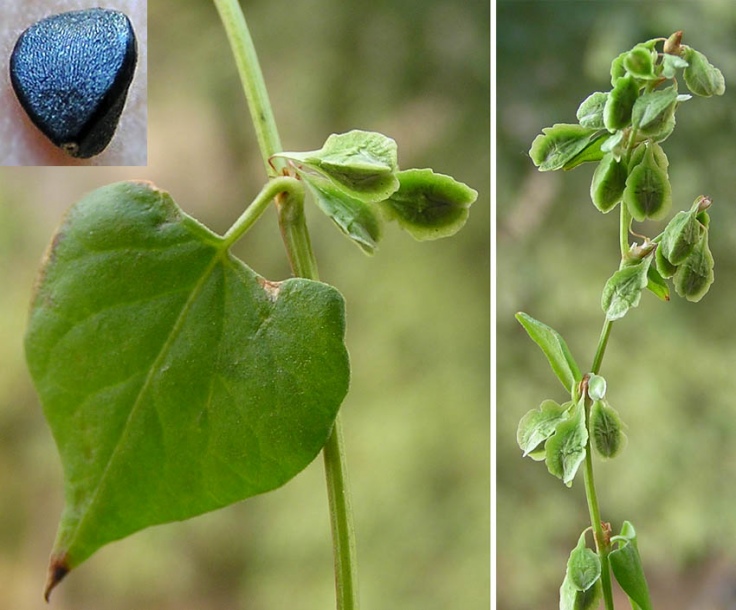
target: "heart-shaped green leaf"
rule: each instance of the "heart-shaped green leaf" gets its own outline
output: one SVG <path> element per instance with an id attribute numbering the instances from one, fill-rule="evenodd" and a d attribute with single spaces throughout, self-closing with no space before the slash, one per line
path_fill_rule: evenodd
<path id="1" fill-rule="evenodd" d="M 105 544 L 153 524 L 185 519 L 278 487 L 306 467 L 325 444 L 349 383 L 349 363 L 344 343 L 344 302 L 338 291 L 322 283 L 302 279 L 268 282 L 228 253 L 226 242 L 180 210 L 166 193 L 142 183 L 118 183 L 93 192 L 72 208 L 49 247 L 31 309 L 25 345 L 29 367 L 63 462 L 66 502 L 51 560 L 47 592 L 68 572 Z"/>

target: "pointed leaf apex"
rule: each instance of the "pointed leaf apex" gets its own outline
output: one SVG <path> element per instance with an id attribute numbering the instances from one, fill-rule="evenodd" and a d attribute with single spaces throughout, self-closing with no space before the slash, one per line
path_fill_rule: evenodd
<path id="1" fill-rule="evenodd" d="M 59 555 L 55 554 L 51 557 L 48 568 L 47 579 L 44 591 L 44 598 L 47 603 L 50 601 L 50 595 L 53 590 L 63 579 L 67 575 L 71 569 L 68 563 L 68 559 L 65 553 Z"/>

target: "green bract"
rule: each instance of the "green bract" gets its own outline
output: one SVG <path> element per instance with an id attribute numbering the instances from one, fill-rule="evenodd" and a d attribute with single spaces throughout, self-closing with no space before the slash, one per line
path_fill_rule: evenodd
<path id="1" fill-rule="evenodd" d="M 602 458 L 612 458 L 619 454 L 626 442 L 626 437 L 623 428 L 623 424 L 617 412 L 604 400 L 595 400 L 591 408 L 589 420 L 589 431 L 593 447 Z"/>
<path id="2" fill-rule="evenodd" d="M 307 152 L 284 152 L 274 156 L 298 162 L 299 168 L 320 172 L 338 185 L 350 197 L 369 203 L 382 201 L 391 195 L 399 186 L 395 173 L 398 169 L 397 148 L 394 140 L 379 133 L 355 130 L 342 134 L 331 134 L 321 149 Z"/>
<path id="3" fill-rule="evenodd" d="M 659 273 L 658 268 L 659 263 L 657 261 L 657 265 L 650 265 L 647 274 L 648 281 L 647 284 L 647 289 L 651 291 L 652 293 L 663 301 L 670 301 L 670 291 L 664 277 Z"/>
<path id="4" fill-rule="evenodd" d="M 601 571 L 601 565 L 600 560 L 597 554 L 586 546 L 585 537 L 585 532 L 583 532 L 580 537 L 577 545 L 570 554 L 567 565 L 566 578 L 573 587 L 579 591 L 585 591 L 591 588 L 600 577 Z"/>
<path id="5" fill-rule="evenodd" d="M 622 318 L 629 310 L 639 304 L 642 290 L 648 285 L 648 270 L 652 260 L 652 254 L 637 263 L 623 266 L 611 276 L 604 286 L 601 303 L 602 308 L 608 320 L 612 321 Z"/>
<path id="6" fill-rule="evenodd" d="M 600 580 L 598 580 L 588 589 L 584 591 L 578 590 L 566 577 L 560 589 L 560 610 L 595 610 L 599 607 L 603 594 Z"/>
<path id="7" fill-rule="evenodd" d="M 704 236 L 706 229 L 698 219 L 698 215 L 701 211 L 700 204 L 704 198 L 698 198 L 693 205 L 691 210 L 678 212 L 673 219 L 669 222 L 662 235 L 659 247 L 662 256 L 673 265 L 676 266 L 684 262 Z"/>
<path id="8" fill-rule="evenodd" d="M 635 220 L 642 221 L 648 218 L 659 219 L 665 216 L 669 211 L 672 203 L 671 194 L 671 187 L 666 169 L 661 166 L 654 152 L 661 149 L 657 143 L 650 143 L 646 148 L 642 160 L 631 170 L 626 180 L 626 184 L 623 194 L 623 200 Z"/>
<path id="9" fill-rule="evenodd" d="M 664 255 L 662 250 L 658 247 L 655 254 L 656 268 L 661 277 L 668 279 L 674 276 L 677 270 L 677 266 L 670 263 Z"/>
<path id="10" fill-rule="evenodd" d="M 574 404 L 570 402 L 560 405 L 552 400 L 544 400 L 538 409 L 532 409 L 521 419 L 517 432 L 517 443 L 526 456 L 533 452 L 553 434 L 558 423 L 565 419 L 569 416 L 569 408 Z"/>
<path id="11" fill-rule="evenodd" d="M 470 205 L 476 200 L 478 193 L 473 189 L 449 176 L 436 173 L 429 169 L 411 169 L 396 173 L 400 186 L 389 198 L 380 204 L 389 219 L 395 220 L 417 240 L 428 240 L 451 236 L 461 229 L 468 217 Z"/>
<path id="12" fill-rule="evenodd" d="M 585 128 L 598 129 L 604 129 L 603 112 L 609 93 L 595 92 L 582 102 L 577 111 L 577 118 L 581 126 Z"/>
<path id="13" fill-rule="evenodd" d="M 561 479 L 566 486 L 570 487 L 579 467 L 585 459 L 588 436 L 585 420 L 584 398 L 570 408 L 570 413 L 569 417 L 559 422 L 555 429 L 555 433 L 545 442 L 545 462 L 550 473 Z"/>
<path id="14" fill-rule="evenodd" d="M 332 182 L 320 175 L 314 174 L 303 174 L 303 179 L 309 191 L 313 196 L 317 204 L 327 216 L 331 218 L 344 234 L 360 247 L 366 254 L 373 254 L 382 235 L 382 223 L 378 208 L 374 205 L 352 197 L 348 195 Z"/>
<path id="15" fill-rule="evenodd" d="M 617 160 L 612 153 L 607 153 L 600 162 L 594 173 L 591 184 L 590 193 L 591 198 L 594 204 L 601 212 L 606 213 L 610 211 L 621 201 L 626 185 L 628 174 L 626 166 L 622 161 Z"/>
<path id="16" fill-rule="evenodd" d="M 689 90 L 696 95 L 707 97 L 715 95 L 723 95 L 725 91 L 725 81 L 723 75 L 720 70 L 712 65 L 702 53 L 683 44 L 683 56 L 688 65 L 684 70 L 684 80 Z"/>
<path id="17" fill-rule="evenodd" d="M 31 308 L 25 344 L 29 368 L 62 459 L 65 482 L 65 506 L 51 560 L 50 586 L 105 544 L 152 525 L 191 517 L 281 486 L 308 465 L 324 445 L 349 384 L 349 363 L 344 343 L 344 302 L 339 292 L 326 284 L 299 278 L 270 283 L 227 252 L 227 242 L 182 212 L 167 194 L 143 183 L 119 183 L 94 191 L 71 209 L 48 249 Z"/>
<path id="18" fill-rule="evenodd" d="M 662 141 L 670 134 L 674 127 L 674 115 L 678 101 L 677 88 L 673 85 L 665 89 L 643 94 L 635 102 L 632 112 L 632 125 L 639 130 L 639 135 L 656 136 L 656 141 Z"/>
<path id="19" fill-rule="evenodd" d="M 562 168 L 589 145 L 600 130 L 569 124 L 556 124 L 551 127 L 542 129 L 542 134 L 536 137 L 532 144 L 529 154 L 532 160 L 540 171 L 550 171 L 557 170 Z"/>
<path id="20" fill-rule="evenodd" d="M 623 66 L 625 71 L 637 78 L 641 79 L 650 80 L 656 78 L 654 71 L 654 63 L 657 58 L 657 53 L 651 48 L 643 44 L 638 44 L 623 57 Z"/>
<path id="21" fill-rule="evenodd" d="M 706 294 L 714 280 L 714 261 L 708 245 L 707 231 L 703 237 L 683 263 L 678 267 L 673 279 L 676 292 L 691 302 L 698 302 Z"/>
<path id="22" fill-rule="evenodd" d="M 478 192 L 449 176 L 436 173 L 429 169 L 411 169 L 399 172 L 396 142 L 380 133 L 355 130 L 343 134 L 331 134 L 321 149 L 307 152 L 291 152 L 277 153 L 274 157 L 288 159 L 298 177 L 304 181 L 320 209 L 335 222 L 342 232 L 368 254 L 373 254 L 382 234 L 382 216 L 395 220 L 417 240 L 428 240 L 451 236 L 465 224 L 469 214 L 468 207 L 477 200 Z"/>
<path id="23" fill-rule="evenodd" d="M 631 120 L 632 110 L 639 93 L 639 86 L 636 80 L 633 76 L 629 75 L 618 79 L 613 89 L 608 96 L 603 111 L 603 118 L 605 127 L 611 132 L 622 129 L 628 126 Z"/>

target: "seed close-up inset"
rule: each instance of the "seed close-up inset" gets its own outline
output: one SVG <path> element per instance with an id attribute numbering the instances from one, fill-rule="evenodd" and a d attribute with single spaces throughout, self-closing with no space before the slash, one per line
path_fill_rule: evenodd
<path id="1" fill-rule="evenodd" d="M 21 34 L 13 50 L 10 60 L 10 74 L 11 82 L 20 103 L 38 129 L 54 144 L 74 157 L 87 158 L 97 155 L 107 147 L 115 132 L 135 70 L 137 59 L 137 47 L 135 33 L 127 16 L 117 11 L 97 8 L 63 13 L 40 20 Z"/>

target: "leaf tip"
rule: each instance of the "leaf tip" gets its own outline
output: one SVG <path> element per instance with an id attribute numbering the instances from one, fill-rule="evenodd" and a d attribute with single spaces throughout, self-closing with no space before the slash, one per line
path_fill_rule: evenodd
<path id="1" fill-rule="evenodd" d="M 50 561 L 47 575 L 47 579 L 44 591 L 44 598 L 47 603 L 50 601 L 50 596 L 52 591 L 63 579 L 71 569 L 68 564 L 68 559 L 65 553 L 58 555 L 52 555 Z"/>

